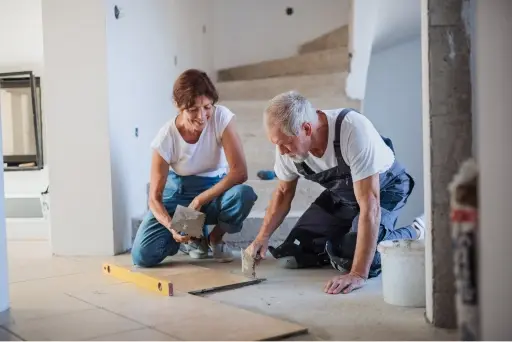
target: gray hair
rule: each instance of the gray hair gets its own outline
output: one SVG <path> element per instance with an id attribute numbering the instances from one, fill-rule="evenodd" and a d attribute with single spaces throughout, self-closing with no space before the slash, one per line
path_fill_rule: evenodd
<path id="1" fill-rule="evenodd" d="M 318 118 L 315 110 L 310 102 L 302 95 L 295 91 L 290 91 L 278 95 L 271 100 L 270 101 L 264 113 L 264 123 L 268 129 L 269 124 L 277 124 L 281 129 L 283 133 L 289 136 L 296 136 L 298 135 L 303 124 L 307 122 L 316 124 Z"/>

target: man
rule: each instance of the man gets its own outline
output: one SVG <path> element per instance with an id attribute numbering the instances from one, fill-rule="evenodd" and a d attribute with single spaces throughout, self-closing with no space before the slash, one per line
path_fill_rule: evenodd
<path id="1" fill-rule="evenodd" d="M 366 117 L 351 109 L 315 110 L 307 99 L 296 92 L 287 92 L 272 98 L 264 114 L 264 123 L 270 141 L 276 145 L 276 159 L 274 167 L 279 183 L 273 194 L 259 233 L 247 250 L 254 258 L 259 254 L 264 259 L 267 249 L 287 268 L 297 268 L 323 266 L 330 262 L 332 266 L 346 274 L 334 278 L 326 284 L 324 291 L 330 294 L 347 293 L 364 285 L 367 279 L 380 275 L 380 254 L 375 250 L 379 241 L 394 239 L 422 239 L 424 235 L 423 219 L 418 217 L 412 225 L 394 229 L 400 211 L 404 206 L 414 186 L 414 182 L 405 169 L 395 158 L 391 141 L 381 136 Z M 298 180 L 300 176 L 327 188 L 302 215 L 283 244 L 276 248 L 268 247 L 269 238 L 280 225 L 288 213 L 295 193 Z"/>

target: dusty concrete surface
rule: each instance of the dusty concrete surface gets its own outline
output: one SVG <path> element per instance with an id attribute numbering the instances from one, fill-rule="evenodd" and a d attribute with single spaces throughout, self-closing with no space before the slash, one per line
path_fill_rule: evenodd
<path id="1" fill-rule="evenodd" d="M 331 268 L 303 270 L 285 270 L 278 267 L 274 259 L 268 256 L 256 270 L 257 276 L 268 279 L 258 285 L 207 295 L 211 299 L 300 324 L 309 328 L 309 334 L 290 338 L 290 340 L 457 340 L 456 331 L 436 328 L 426 322 L 424 315 L 425 308 L 405 308 L 389 305 L 384 302 L 381 291 L 381 278 L 370 280 L 365 287 L 347 295 L 328 295 L 323 292 L 323 287 L 328 280 L 340 273 Z M 231 264 L 217 264 L 207 260 L 194 262 L 213 268 L 227 269 L 239 273 L 239 262 Z"/>
<path id="2" fill-rule="evenodd" d="M 73 340 L 173 340 L 172 335 L 167 335 L 154 327 L 157 321 L 172 320 L 176 312 L 171 311 L 164 298 L 147 290 L 111 292 L 101 290 L 120 283 L 117 279 L 101 273 L 101 266 L 103 262 L 122 263 L 130 262 L 130 255 L 111 257 L 52 257 L 48 243 L 41 241 L 10 242 L 8 246 L 11 312 L 4 317 L 0 316 L 0 339 L 24 339 Z M 423 309 L 400 308 L 385 304 L 382 299 L 379 279 L 370 281 L 366 287 L 349 295 L 328 295 L 321 292 L 326 280 L 338 273 L 332 269 L 296 271 L 278 269 L 274 260 L 265 260 L 256 271 L 258 276 L 268 278 L 263 283 L 245 288 L 218 293 L 206 296 L 210 299 L 307 326 L 311 334 L 293 337 L 289 340 L 456 340 L 454 332 L 434 328 L 425 322 Z M 165 261 L 184 260 L 207 267 L 241 273 L 240 258 L 229 264 L 219 264 L 210 259 L 193 261 L 183 254 Z M 103 294 L 99 301 L 94 303 L 77 299 L 68 293 L 81 293 L 85 291 Z M 116 313 L 121 307 L 125 316 Z"/>

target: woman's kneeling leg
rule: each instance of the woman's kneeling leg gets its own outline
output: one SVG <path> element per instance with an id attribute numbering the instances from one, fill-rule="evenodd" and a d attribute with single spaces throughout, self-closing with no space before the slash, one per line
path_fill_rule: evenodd
<path id="1" fill-rule="evenodd" d="M 244 220 L 247 218 L 257 199 L 257 195 L 251 187 L 245 184 L 241 184 L 233 187 L 228 190 L 217 199 L 215 207 L 216 211 L 211 218 L 207 216 L 208 221 L 214 221 L 222 233 L 234 234 L 240 232 L 242 229 Z"/>
<path id="2" fill-rule="evenodd" d="M 169 230 L 159 223 L 150 211 L 148 211 L 137 232 L 131 252 L 133 263 L 138 266 L 145 267 L 150 267 L 155 266 L 164 260 L 167 256 L 171 256 L 175 254 L 179 251 L 179 243 L 174 240 Z"/>

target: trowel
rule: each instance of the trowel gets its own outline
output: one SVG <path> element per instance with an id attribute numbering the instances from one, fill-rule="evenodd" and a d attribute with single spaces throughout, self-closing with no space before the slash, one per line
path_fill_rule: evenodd
<path id="1" fill-rule="evenodd" d="M 172 219 L 172 228 L 178 232 L 183 233 L 191 237 L 196 238 L 200 238 L 203 234 L 203 228 L 205 220 L 205 214 L 190 208 L 179 205 L 177 205 L 175 212 Z"/>
<path id="2" fill-rule="evenodd" d="M 246 277 L 248 277 L 256 279 L 256 274 L 255 270 L 257 265 L 261 259 L 259 252 L 256 257 L 257 258 L 253 258 L 246 250 L 242 248 L 241 250 L 242 272 Z"/>

